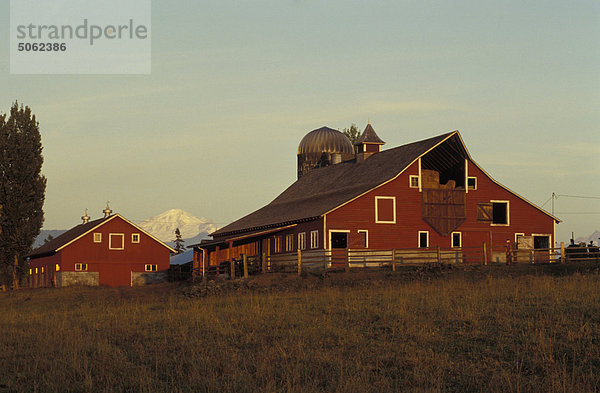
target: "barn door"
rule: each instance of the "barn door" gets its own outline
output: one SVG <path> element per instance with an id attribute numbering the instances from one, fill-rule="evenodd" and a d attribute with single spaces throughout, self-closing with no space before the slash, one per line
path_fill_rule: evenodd
<path id="1" fill-rule="evenodd" d="M 330 240 L 332 263 L 332 267 L 342 267 L 346 265 L 347 261 L 348 236 L 348 232 L 342 232 L 330 231 Z"/>

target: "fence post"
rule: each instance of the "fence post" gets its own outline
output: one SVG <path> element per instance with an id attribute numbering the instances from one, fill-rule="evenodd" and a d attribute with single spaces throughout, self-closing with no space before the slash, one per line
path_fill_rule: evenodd
<path id="1" fill-rule="evenodd" d="M 244 278 L 248 278 L 248 270 L 247 259 L 247 255 L 245 254 L 243 254 L 243 270 Z"/>
<path id="2" fill-rule="evenodd" d="M 301 276 L 302 266 L 301 250 L 299 249 L 297 250 L 298 268 L 298 275 Z"/>
<path id="3" fill-rule="evenodd" d="M 393 261 L 392 265 L 392 269 L 395 273 L 396 269 L 396 249 L 393 249 L 392 252 L 392 261 Z"/>
<path id="4" fill-rule="evenodd" d="M 529 263 L 532 264 L 534 263 L 534 254 L 533 250 L 530 250 L 529 255 Z"/>
<path id="5" fill-rule="evenodd" d="M 441 253 L 440 248 L 441 247 L 437 246 L 437 260 L 438 264 L 441 264 Z"/>
<path id="6" fill-rule="evenodd" d="M 561 243 L 561 263 L 565 263 L 566 262 L 565 253 L 564 241 L 562 242 Z"/>
<path id="7" fill-rule="evenodd" d="M 261 271 L 262 273 L 266 273 L 266 253 L 263 252 L 261 256 Z"/>
<path id="8" fill-rule="evenodd" d="M 349 272 L 349 256 L 348 249 L 346 249 L 345 252 L 345 263 L 346 261 L 345 270 L 347 272 Z"/>
<path id="9" fill-rule="evenodd" d="M 482 246 L 483 250 L 483 257 L 484 265 L 487 265 L 487 257 L 486 242 L 484 241 Z"/>

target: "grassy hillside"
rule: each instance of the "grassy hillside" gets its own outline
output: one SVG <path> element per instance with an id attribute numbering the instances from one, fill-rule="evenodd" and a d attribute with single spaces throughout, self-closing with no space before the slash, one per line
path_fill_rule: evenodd
<path id="1" fill-rule="evenodd" d="M 290 285 L 287 290 L 270 290 L 264 280 L 275 280 L 273 275 L 250 284 L 228 286 L 218 295 L 191 297 L 200 288 L 170 284 L 135 289 L 77 288 L 0 293 L 0 393 L 9 392 L 283 392 L 480 392 L 591 392 L 600 390 L 600 278 L 599 274 L 542 275 L 452 274 L 425 275 L 401 280 L 384 273 L 343 281 L 344 274 L 329 279 L 277 277 Z M 340 285 L 329 285 L 327 280 L 345 282 Z"/>

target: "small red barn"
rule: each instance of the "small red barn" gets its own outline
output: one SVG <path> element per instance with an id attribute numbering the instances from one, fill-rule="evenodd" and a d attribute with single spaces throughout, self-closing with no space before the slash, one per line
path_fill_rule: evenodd
<path id="1" fill-rule="evenodd" d="M 103 218 L 88 222 L 84 216 L 84 223 L 78 225 L 38 248 L 28 255 L 30 260 L 29 267 L 30 287 L 36 287 L 83 285 L 131 286 L 164 281 L 167 277 L 170 254 L 173 249 L 118 214 L 111 215 L 107 214 Z"/>
<path id="2" fill-rule="evenodd" d="M 552 247 L 555 237 L 555 225 L 558 219 L 496 181 L 473 161 L 458 131 L 382 151 L 380 147 L 384 144 L 369 123 L 354 147 L 341 132 L 325 127 L 309 132 L 301 142 L 298 151 L 298 180 L 266 206 L 214 232 L 212 241 L 206 241 L 195 246 L 198 264 L 203 258 L 208 266 L 241 255 L 272 255 L 298 250 L 429 248 L 434 247 L 459 249 L 487 245 L 488 260 L 499 260 L 508 239 L 512 245 L 525 235 L 539 249 Z"/>

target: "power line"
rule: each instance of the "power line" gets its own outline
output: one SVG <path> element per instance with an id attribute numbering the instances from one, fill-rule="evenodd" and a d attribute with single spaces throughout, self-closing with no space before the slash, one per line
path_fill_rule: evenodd
<path id="1" fill-rule="evenodd" d="M 600 214 L 600 212 L 556 212 L 556 214 Z"/>
<path id="2" fill-rule="evenodd" d="M 573 195 L 557 194 L 556 197 L 557 200 L 560 197 L 562 197 L 579 198 L 584 199 L 595 199 L 600 200 L 600 197 L 594 196 L 585 196 Z"/>

